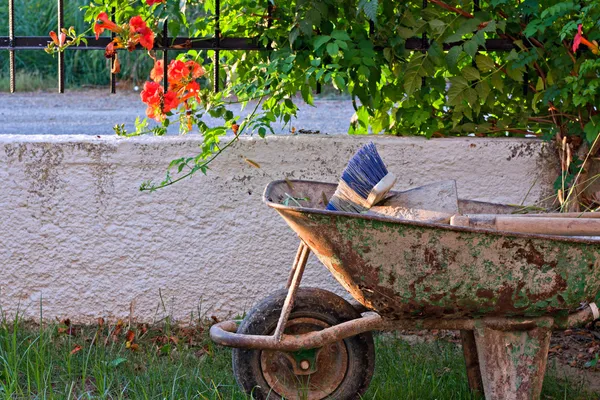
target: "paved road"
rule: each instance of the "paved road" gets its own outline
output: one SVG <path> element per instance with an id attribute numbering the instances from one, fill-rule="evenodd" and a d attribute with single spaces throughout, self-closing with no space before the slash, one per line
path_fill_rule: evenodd
<path id="1" fill-rule="evenodd" d="M 145 105 L 140 101 L 139 93 L 131 91 L 109 95 L 106 90 L 94 90 L 76 91 L 72 90 L 62 94 L 42 92 L 9 94 L 0 92 L 0 134 L 66 134 L 111 135 L 115 124 L 125 124 L 127 129 L 133 129 L 133 123 L 138 115 L 145 116 Z M 300 108 L 297 119 L 291 123 L 295 128 L 331 134 L 339 134 L 346 133 L 350 119 L 354 111 L 350 100 L 331 100 L 319 99 L 315 101 L 316 107 L 307 106 L 300 99 L 296 102 Z M 282 124 L 277 124 L 276 134 L 289 134 L 289 127 L 283 129 Z M 173 127 L 168 133 L 177 134 L 177 127 Z M 249 107 L 241 113 L 244 115 L 250 112 Z M 232 111 L 239 110 L 239 106 L 232 106 Z M 208 119 L 206 124 L 216 123 Z"/>

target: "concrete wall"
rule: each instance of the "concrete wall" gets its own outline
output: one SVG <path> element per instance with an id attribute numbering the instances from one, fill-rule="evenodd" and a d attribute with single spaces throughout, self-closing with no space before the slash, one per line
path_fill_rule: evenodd
<path id="1" fill-rule="evenodd" d="M 520 203 L 528 191 L 527 204 L 550 195 L 558 164 L 550 145 L 535 140 L 466 138 L 425 140 L 420 138 L 321 136 L 308 135 L 284 137 L 244 138 L 215 162 L 208 176 L 199 176 L 155 193 L 139 193 L 139 184 L 147 178 L 161 179 L 170 160 L 185 155 L 194 155 L 199 141 L 194 137 L 122 139 L 112 137 L 66 136 L 0 136 L 0 307 L 10 315 L 18 310 L 31 318 L 39 317 L 41 304 L 44 319 L 65 318 L 87 323 L 101 316 L 106 318 L 127 317 L 131 311 L 137 320 L 152 321 L 167 314 L 184 322 L 194 315 L 226 317 L 249 309 L 254 302 L 283 286 L 297 247 L 297 238 L 278 215 L 261 202 L 261 194 L 267 182 L 284 177 L 335 182 L 355 150 L 368 140 L 374 140 L 390 170 L 399 175 L 397 190 L 450 178 L 457 179 L 460 197 L 501 202 Z M 339 291 L 339 286 L 313 258 L 308 267 L 304 283 Z M 243 160 L 248 158 L 262 165 L 257 170 Z"/>

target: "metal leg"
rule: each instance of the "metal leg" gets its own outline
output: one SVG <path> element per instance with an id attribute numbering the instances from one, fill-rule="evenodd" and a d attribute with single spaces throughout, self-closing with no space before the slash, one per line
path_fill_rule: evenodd
<path id="1" fill-rule="evenodd" d="M 310 250 L 308 246 L 301 240 L 293 268 L 292 266 L 291 283 L 288 279 L 288 291 L 281 313 L 274 335 L 276 340 L 280 341 L 282 336 L 294 303 L 296 292 L 299 286 L 306 264 Z"/>
<path id="2" fill-rule="evenodd" d="M 540 397 L 546 366 L 551 333 L 550 329 L 546 327 L 539 327 L 522 331 L 506 331 L 485 327 L 475 329 L 475 336 L 485 396 L 486 400 L 534 400 Z"/>
<path id="3" fill-rule="evenodd" d="M 483 386 L 475 339 L 474 332 L 470 330 L 461 330 L 460 332 L 463 351 L 466 367 L 468 381 L 471 392 L 475 394 L 483 394 Z"/>

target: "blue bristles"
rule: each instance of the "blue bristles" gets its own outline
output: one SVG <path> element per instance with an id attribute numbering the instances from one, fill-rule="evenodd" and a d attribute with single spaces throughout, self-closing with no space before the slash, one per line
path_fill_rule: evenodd
<path id="1" fill-rule="evenodd" d="M 352 158 L 343 172 L 336 190 L 326 207 L 326 210 L 356 213 L 361 213 L 369 209 L 373 200 L 369 200 L 369 196 L 374 188 L 388 173 L 386 168 L 373 143 L 369 143 L 360 148 Z"/>
<path id="2" fill-rule="evenodd" d="M 350 161 L 348 165 L 342 174 L 341 179 L 361 197 L 367 199 L 371 191 L 378 182 L 386 176 L 388 172 L 373 143 L 369 143 L 360 148 Z"/>
<path id="3" fill-rule="evenodd" d="M 326 207 L 326 210 L 336 211 L 340 211 L 336 209 L 334 205 L 330 202 L 329 202 Z"/>

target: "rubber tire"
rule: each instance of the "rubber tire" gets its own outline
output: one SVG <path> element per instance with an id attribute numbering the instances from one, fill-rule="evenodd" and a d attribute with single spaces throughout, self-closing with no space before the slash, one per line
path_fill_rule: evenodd
<path id="1" fill-rule="evenodd" d="M 369 387 L 375 364 L 375 355 L 373 338 L 371 332 L 366 332 L 359 335 L 344 339 L 348 356 L 348 365 L 347 372 L 340 385 L 327 399 L 344 400 L 359 399 Z M 302 287 L 298 289 L 294 306 L 289 319 L 310 317 L 326 322 L 332 326 L 361 316 L 347 301 L 333 293 L 322 289 Z M 237 382 L 240 388 L 257 400 L 276 399 L 282 398 L 272 390 L 263 376 L 260 362 L 262 350 L 233 349 L 233 371 Z M 249 312 L 237 330 L 239 334 L 269 335 L 273 333 L 277 324 L 286 295 L 288 290 L 280 290 L 264 299 Z"/>

